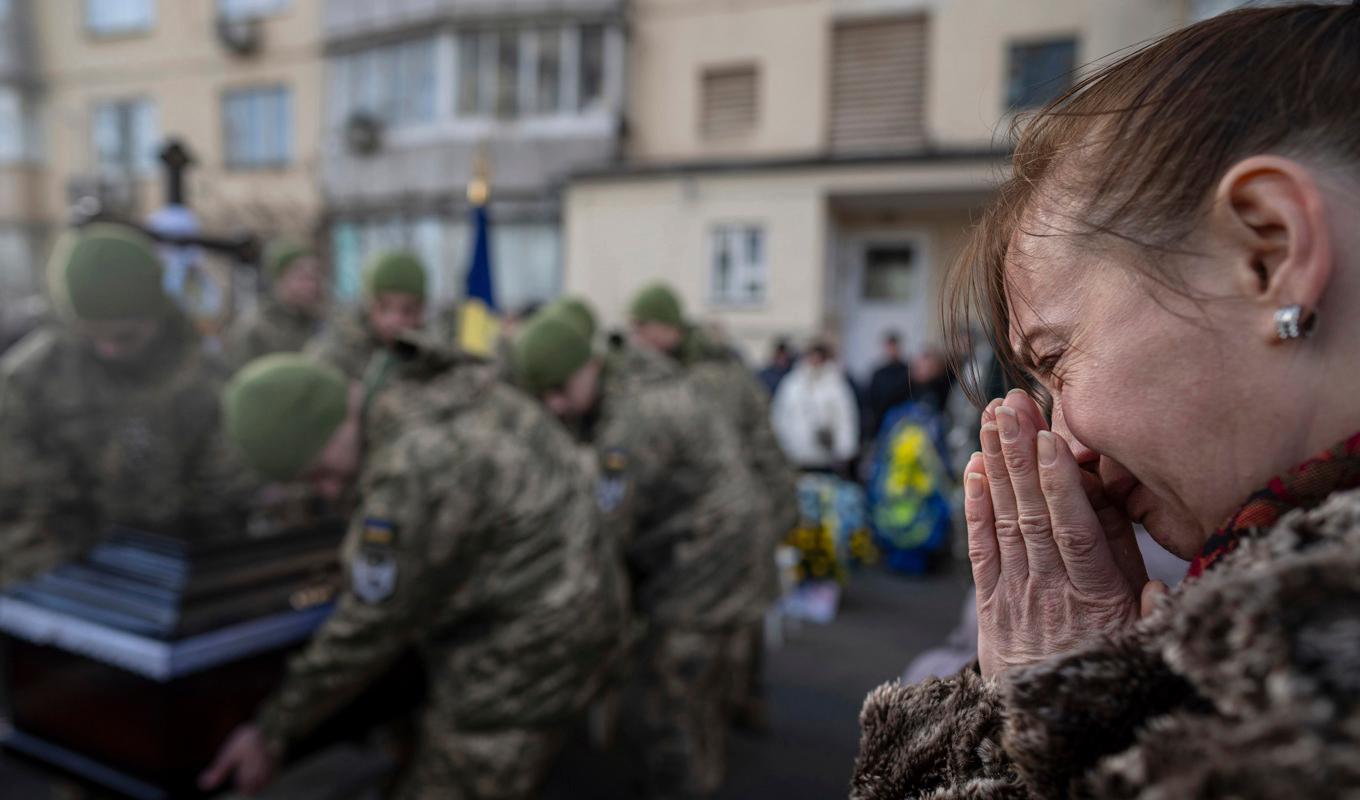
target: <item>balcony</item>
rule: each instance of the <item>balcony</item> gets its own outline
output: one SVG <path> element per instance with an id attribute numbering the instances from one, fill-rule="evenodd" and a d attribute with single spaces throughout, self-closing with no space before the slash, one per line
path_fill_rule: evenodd
<path id="1" fill-rule="evenodd" d="M 418 29 L 443 22 L 457 25 L 523 19 L 548 21 L 585 18 L 606 19 L 621 18 L 627 0 L 390 0 L 381 4 L 368 0 L 327 0 L 323 14 L 323 29 L 326 40 L 331 44 Z"/>

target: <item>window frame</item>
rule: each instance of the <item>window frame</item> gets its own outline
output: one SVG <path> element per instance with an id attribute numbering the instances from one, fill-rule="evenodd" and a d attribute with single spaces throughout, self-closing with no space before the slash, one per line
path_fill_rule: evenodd
<path id="1" fill-rule="evenodd" d="M 1007 42 L 1007 55 L 1005 60 L 1004 91 L 1003 104 L 1006 113 L 1013 113 L 1040 108 L 1072 87 L 1077 80 L 1081 42 L 1080 36 L 1076 33 L 1060 32 L 1035 37 L 1012 39 Z M 1027 102 L 1016 102 L 1015 91 L 1017 79 L 1015 73 L 1019 65 L 1017 56 L 1044 48 L 1070 45 L 1070 66 L 1065 70 L 1037 83 L 1026 82 L 1021 85 L 1021 92 L 1033 93 L 1035 89 L 1041 89 L 1044 97 Z M 1065 85 L 1048 89 L 1049 84 L 1055 84 L 1059 78 L 1066 78 Z"/>
<path id="2" fill-rule="evenodd" d="M 292 168 L 295 158 L 293 94 L 292 87 L 284 81 L 271 83 L 236 86 L 223 90 L 219 102 L 221 121 L 223 165 L 226 170 L 236 172 L 278 171 Z M 263 96 L 279 96 L 283 101 L 273 112 L 282 119 L 281 157 L 256 160 L 253 156 L 244 160 L 233 148 L 232 114 L 230 107 L 233 101 L 253 101 L 258 103 Z M 253 140 L 262 135 L 253 128 L 253 121 L 249 132 L 244 134 L 247 140 L 247 150 L 257 144 Z"/>
<path id="3" fill-rule="evenodd" d="M 766 222 L 755 220 L 725 220 L 711 222 L 707 227 L 707 300 L 711 307 L 728 310 L 757 310 L 768 306 L 771 284 L 769 267 L 770 261 L 770 242 Z M 734 235 L 740 243 L 743 255 L 732 262 L 733 273 L 731 285 L 725 293 L 718 282 L 720 243 L 733 240 Z M 731 289 L 749 284 L 751 270 L 758 270 L 759 286 L 758 296 L 751 296 L 743 289 Z M 749 259 L 749 237 L 753 234 L 759 238 L 759 260 Z"/>
<path id="4" fill-rule="evenodd" d="M 155 98 L 144 94 L 97 98 L 92 103 L 89 119 L 88 139 L 93 155 L 92 160 L 96 172 L 102 175 L 127 176 L 146 178 L 154 176 L 159 165 L 157 151 L 164 138 L 161 130 L 159 105 Z M 132 155 L 129 162 L 113 164 L 105 163 L 99 143 L 99 116 L 104 109 L 115 109 L 117 113 L 118 133 L 121 140 L 125 136 L 134 140 L 129 144 L 125 143 L 121 149 Z M 143 155 L 138 157 L 139 114 L 149 114 L 152 140 L 144 143 L 150 150 Z"/>
<path id="5" fill-rule="evenodd" d="M 157 0 L 118 0 L 118 2 L 132 2 L 145 3 L 146 9 L 145 20 L 115 27 L 96 24 L 96 14 L 91 13 L 97 4 L 108 0 L 82 0 L 82 27 L 87 36 L 97 39 L 113 39 L 148 35 L 154 31 L 158 23 L 158 13 Z"/>
<path id="6" fill-rule="evenodd" d="M 221 19 L 238 20 L 260 19 L 281 16 L 293 10 L 293 0 L 215 0 L 216 15 Z M 230 9 L 234 2 L 243 2 L 250 7 L 244 10 Z M 262 10 L 254 6 L 265 6 Z"/>

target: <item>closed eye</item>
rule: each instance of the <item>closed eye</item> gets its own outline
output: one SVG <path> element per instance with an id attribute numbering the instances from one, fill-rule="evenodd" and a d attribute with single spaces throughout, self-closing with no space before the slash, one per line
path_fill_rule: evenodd
<path id="1" fill-rule="evenodd" d="M 1062 356 L 1062 352 L 1054 352 L 1039 359 L 1035 362 L 1033 368 L 1036 375 L 1041 378 L 1047 378 L 1053 375 Z"/>

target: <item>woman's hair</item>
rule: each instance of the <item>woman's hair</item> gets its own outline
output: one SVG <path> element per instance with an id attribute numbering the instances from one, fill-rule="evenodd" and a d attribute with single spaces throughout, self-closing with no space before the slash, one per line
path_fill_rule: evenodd
<path id="1" fill-rule="evenodd" d="M 1178 251 L 1206 213 L 1214 186 L 1236 161 L 1263 152 L 1321 159 L 1338 166 L 1360 166 L 1360 2 L 1345 5 L 1313 4 L 1238 10 L 1186 27 L 1135 49 L 1089 75 L 1043 109 L 1017 121 L 1012 176 L 1002 184 L 947 279 L 942 316 L 956 356 L 969 351 L 972 332 L 982 328 L 990 338 L 1011 383 L 1022 386 L 1028 382 L 1007 337 L 1010 316 L 1004 272 L 1008 248 L 1041 197 L 1061 200 L 1044 211 L 1061 216 L 1069 234 L 1096 236 L 1140 250 L 1137 269 L 1155 283 L 1184 292 L 1186 284 L 1159 256 Z M 970 397 L 980 404 L 979 387 L 966 384 Z"/>

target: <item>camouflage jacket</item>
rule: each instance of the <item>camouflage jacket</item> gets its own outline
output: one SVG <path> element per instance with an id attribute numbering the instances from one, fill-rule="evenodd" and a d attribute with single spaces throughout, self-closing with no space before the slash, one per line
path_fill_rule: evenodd
<path id="1" fill-rule="evenodd" d="M 711 399 L 729 419 L 741 440 L 741 448 L 764 492 L 767 503 L 771 533 L 779 541 L 798 525 L 797 473 L 786 457 L 776 437 L 771 423 L 769 398 L 757 379 L 730 349 L 707 338 L 701 331 L 691 329 L 682 345 L 679 359 L 704 397 Z"/>
<path id="2" fill-rule="evenodd" d="M 0 360 L 0 586 L 28 577 L 83 552 L 111 523 L 181 535 L 243 533 L 245 512 L 255 486 L 243 465 L 225 443 L 219 428 L 219 393 L 225 376 L 220 364 L 205 356 L 187 318 L 172 316 L 137 366 L 112 366 L 97 360 L 73 331 L 55 324 L 33 332 Z"/>
<path id="3" fill-rule="evenodd" d="M 376 338 L 368 326 L 365 308 L 361 305 L 355 308 L 339 311 L 332 315 L 325 331 L 309 341 L 303 351 L 309 355 L 334 366 L 348 377 L 355 380 L 361 379 L 374 354 L 384 349 L 383 343 Z"/>
<path id="4" fill-rule="evenodd" d="M 228 365 L 234 371 L 258 357 L 272 353 L 301 351 L 318 330 L 318 320 L 308 313 L 287 307 L 270 296 L 264 296 L 256 307 L 237 320 L 227 332 L 225 346 Z"/>
<path id="5" fill-rule="evenodd" d="M 601 463 L 596 498 L 611 530 L 622 543 L 633 586 L 635 608 L 655 624 L 700 628 L 720 628 L 752 622 L 763 615 L 768 598 L 765 584 L 752 576 L 769 552 L 759 537 L 750 536 L 760 525 L 762 505 L 751 501 L 756 494 L 753 477 L 737 452 L 736 436 L 725 419 L 713 413 L 674 363 L 629 349 L 609 357 L 603 370 L 599 408 L 582 433 L 593 443 Z"/>
<path id="6" fill-rule="evenodd" d="M 463 731 L 555 724 L 581 710 L 600 686 L 620 645 L 626 614 L 626 589 L 617 552 L 602 531 L 590 484 L 571 438 L 529 398 L 495 380 L 489 365 L 426 357 L 397 371 L 398 377 L 371 400 L 365 419 L 369 444 L 360 484 L 361 498 L 344 549 L 350 580 L 335 611 L 305 651 L 293 660 L 286 682 L 259 714 L 267 739 L 283 746 L 305 735 L 384 670 L 405 649 L 415 645 L 427 661 L 433 728 Z"/>

